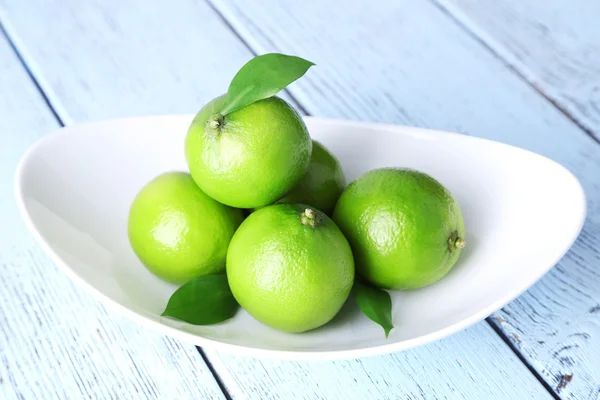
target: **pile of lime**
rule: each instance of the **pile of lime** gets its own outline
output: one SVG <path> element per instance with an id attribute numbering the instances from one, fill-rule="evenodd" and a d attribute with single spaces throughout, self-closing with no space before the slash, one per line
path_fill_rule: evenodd
<path id="1" fill-rule="evenodd" d="M 185 155 L 190 172 L 166 172 L 146 184 L 134 199 L 129 215 L 128 230 L 132 248 L 144 265 L 159 278 L 180 285 L 168 301 L 163 315 L 194 324 L 214 324 L 232 318 L 240 306 L 261 323 L 286 332 L 302 332 L 320 327 L 333 319 L 350 296 L 365 315 L 383 327 L 387 337 L 392 327 L 392 302 L 388 290 L 418 289 L 436 282 L 446 275 L 457 261 L 465 244 L 465 228 L 460 208 L 448 190 L 430 176 L 412 169 L 386 168 L 369 171 L 348 185 L 339 161 L 324 145 L 312 139 L 302 118 L 292 106 L 276 94 L 308 71 L 314 64 L 301 58 L 279 54 L 267 54 L 256 57 L 243 66 L 233 79 L 226 94 L 213 99 L 200 110 L 191 124 L 185 140 Z"/>

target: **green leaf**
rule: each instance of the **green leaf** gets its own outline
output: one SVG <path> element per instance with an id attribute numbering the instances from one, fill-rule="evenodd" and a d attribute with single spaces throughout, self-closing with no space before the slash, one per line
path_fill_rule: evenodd
<path id="1" fill-rule="evenodd" d="M 174 292 L 170 298 L 162 316 L 172 317 L 191 324 L 198 325 L 206 325 L 218 323 L 231 318 L 236 312 L 239 306 L 232 294 L 227 281 L 226 275 L 221 274 L 203 276 L 190 280 Z"/>
<path id="2" fill-rule="evenodd" d="M 275 95 L 284 88 L 304 75 L 309 68 L 315 64 L 302 58 L 275 53 L 270 53 L 253 58 L 240 69 L 231 82 L 229 86 L 224 104 L 220 114 L 225 115 L 240 109 L 259 100 L 267 98 Z"/>
<path id="3" fill-rule="evenodd" d="M 392 323 L 392 305 L 391 298 L 388 292 L 384 290 L 368 286 L 356 280 L 353 287 L 353 295 L 358 306 L 365 315 L 370 319 L 381 326 L 384 330 L 386 338 L 388 337 L 389 333 L 394 327 Z"/>

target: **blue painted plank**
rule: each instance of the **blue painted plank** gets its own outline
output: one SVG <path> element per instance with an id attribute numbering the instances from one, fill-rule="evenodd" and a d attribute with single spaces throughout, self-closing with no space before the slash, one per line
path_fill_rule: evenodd
<path id="1" fill-rule="evenodd" d="M 115 0 L 95 4 L 93 9 L 74 1 L 31 1 L 26 5 L 19 1 L 4 2 L 3 12 L 10 28 L 25 56 L 53 102 L 67 121 L 73 121 L 158 112 L 187 112 L 196 110 L 202 103 L 224 91 L 233 73 L 250 57 L 250 53 L 211 8 L 202 2 L 180 1 L 176 7 L 160 3 L 148 8 L 143 1 L 122 3 Z M 357 398 L 363 394 L 373 394 L 377 397 L 432 398 L 415 384 L 427 378 L 427 390 L 442 398 L 474 398 L 487 391 L 472 382 L 485 382 L 494 392 L 493 397 L 504 398 L 515 393 L 525 393 L 532 398 L 547 398 L 548 394 L 498 337 L 483 323 L 467 332 L 455 335 L 447 345 L 440 345 L 432 350 L 417 350 L 405 359 L 391 356 L 381 358 L 365 370 L 361 361 L 327 363 L 327 376 L 311 369 L 312 364 L 298 363 L 276 365 L 260 360 L 246 360 L 248 370 L 238 369 L 231 374 L 254 374 L 243 385 L 235 386 L 235 380 L 230 381 L 231 391 L 241 398 L 248 396 L 260 397 L 279 374 L 286 379 L 304 379 L 316 385 L 301 385 L 292 393 L 281 384 L 274 385 L 268 394 L 290 398 L 318 398 L 329 392 L 329 384 L 337 387 L 345 398 Z M 412 384 L 405 387 L 396 381 L 390 386 L 382 385 L 377 376 L 383 372 L 380 365 L 414 374 Z M 228 354 L 213 355 L 211 360 L 218 366 L 229 368 L 239 360 Z M 348 76 L 353 65 L 342 65 L 336 73 Z M 320 101 L 321 95 L 313 94 L 302 99 L 307 104 L 313 104 L 312 95 Z M 480 345 L 477 352 L 470 352 L 474 339 Z M 350 107 L 360 110 L 362 104 L 349 102 Z M 442 366 L 452 365 L 465 370 L 460 372 Z M 360 383 L 361 391 L 349 384 L 355 380 Z M 412 367 L 402 370 L 402 362 L 410 362 Z M 230 369 L 218 368 L 218 372 L 229 373 Z M 462 354 L 471 354 L 468 360 L 462 360 Z M 157 54 L 166 55 L 157 61 Z M 143 70 L 149 65 L 152 73 Z M 50 12 L 55 18 L 46 18 Z"/>
<path id="2" fill-rule="evenodd" d="M 44 132 L 57 128 L 57 122 L 5 39 L 0 32 L 0 215 L 0 399 L 92 398 L 97 399 L 124 398 L 191 398 L 222 399 L 223 395 L 212 375 L 195 348 L 144 330 L 106 310 L 91 297 L 73 285 L 42 252 L 27 231 L 18 214 L 12 191 L 14 171 L 19 158 L 28 146 Z"/>
<path id="3" fill-rule="evenodd" d="M 0 0 L 0 14 L 7 29 L 56 110 L 66 123 L 148 114 L 193 113 L 208 99 L 226 92 L 230 79 L 250 56 L 250 52 L 231 32 L 209 6 L 192 0 L 180 0 L 176 7 L 163 5 L 148 6 L 144 0 L 124 1 L 114 0 L 82 3 L 76 0 L 23 1 L 17 0 Z M 66 68 L 61 72 L 53 68 Z"/>
<path id="4" fill-rule="evenodd" d="M 531 0 L 527 1 L 513 0 L 496 1 L 492 0 L 434 0 L 462 24 L 465 29 L 473 33 L 521 75 L 533 86 L 576 120 L 589 133 L 600 139 L 600 22 L 600 2 L 593 0 Z"/>
<path id="5" fill-rule="evenodd" d="M 576 399 L 595 398 L 600 391 L 600 365 L 597 361 L 600 350 L 600 273 L 596 267 L 600 259 L 600 148 L 590 137 L 545 99 L 484 45 L 439 7 L 427 2 L 379 0 L 375 6 L 373 2 L 324 3 L 314 0 L 291 4 L 275 0 L 265 0 L 262 7 L 249 7 L 241 0 L 215 0 L 215 5 L 257 52 L 282 51 L 301 54 L 319 65 L 293 88 L 292 92 L 312 114 L 401 123 L 457 131 L 510 143 L 541 153 L 562 163 L 577 175 L 587 192 L 589 218 L 579 239 L 560 263 L 537 285 L 496 315 L 499 325 L 535 368 L 561 397 Z"/>
<path id="6" fill-rule="evenodd" d="M 480 323 L 461 333 L 428 345 L 387 356 L 374 357 L 357 360 L 331 362 L 321 361 L 301 362 L 274 360 L 264 360 L 258 364 L 254 359 L 207 350 L 207 355 L 213 365 L 220 373 L 221 378 L 232 398 L 249 399 L 288 399 L 321 398 L 330 400 L 367 399 L 523 399 L 550 399 L 550 394 L 532 380 L 532 376 L 516 357 L 508 357 L 506 348 L 497 345 L 497 338 L 488 324 Z"/>

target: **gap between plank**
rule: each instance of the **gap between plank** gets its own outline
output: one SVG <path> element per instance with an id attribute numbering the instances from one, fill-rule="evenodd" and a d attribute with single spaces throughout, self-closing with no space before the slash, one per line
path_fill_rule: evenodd
<path id="1" fill-rule="evenodd" d="M 434 6 L 440 10 L 452 20 L 463 30 L 479 43 L 493 55 L 502 62 L 505 67 L 511 71 L 524 82 L 546 100 L 555 108 L 595 141 L 596 143 L 600 144 L 600 138 L 596 136 L 593 130 L 580 121 L 573 115 L 557 100 L 543 90 L 541 86 L 529 80 L 525 74 L 516 66 L 516 62 L 513 64 L 508 60 L 491 44 L 479 35 L 474 28 L 478 25 L 470 20 L 466 16 L 462 17 L 458 15 L 456 11 L 451 10 L 452 6 L 448 6 L 446 0 L 430 0 Z"/>
<path id="2" fill-rule="evenodd" d="M 232 398 L 228 391 L 226 386 L 222 380 L 214 367 L 202 348 L 198 346 L 196 348 L 199 353 L 207 366 L 222 392 L 226 399 L 227 400 L 232 400 Z"/>
<path id="3" fill-rule="evenodd" d="M 517 348 L 513 342 L 509 339 L 499 326 L 493 321 L 491 316 L 485 320 L 488 324 L 506 344 L 542 385 L 549 393 L 553 398 L 557 400 L 561 400 L 561 399 L 554 389 L 548 384 L 532 365 L 528 362 Z"/>
<path id="4" fill-rule="evenodd" d="M 5 28 L 1 20 L 0 21 L 0 35 L 5 37 L 10 47 L 24 69 L 40 95 L 54 117 L 61 127 L 67 126 L 64 121 L 59 114 L 45 92 L 42 88 L 37 78 L 28 65 L 23 56 L 17 47 L 14 40 L 9 34 Z"/>
<path id="5" fill-rule="evenodd" d="M 243 45 L 255 56 L 259 55 L 259 52 L 254 49 L 246 40 L 243 36 L 232 24 L 224 15 L 217 6 L 213 4 L 212 0 L 205 0 L 206 4 L 212 9 L 221 20 L 230 30 Z M 287 88 L 283 90 L 291 99 L 293 104 L 303 115 L 307 116 L 311 115 L 306 109 L 295 97 Z"/>
<path id="6" fill-rule="evenodd" d="M 555 391 L 530 364 L 515 345 L 510 340 L 499 327 L 494 324 L 489 316 L 485 320 L 499 337 L 525 366 L 555 400 L 561 400 Z M 222 20 L 223 22 L 232 32 L 250 51 L 254 56 L 259 54 L 224 15 L 218 7 L 213 4 L 213 0 L 205 0 L 206 2 Z M 547 96 L 539 89 L 531 84 L 513 67 L 505 63 L 508 67 L 521 77 L 526 83 L 534 88 L 537 92 L 549 101 L 571 120 L 581 128 L 596 141 L 600 143 L 596 137 L 590 131 L 585 128 L 558 104 Z M 289 90 L 284 89 L 293 101 L 295 106 L 305 115 L 311 116 L 307 111 Z M 459 21 L 440 5 L 436 5 L 447 14 L 456 22 L 463 26 Z M 473 33 L 469 31 L 471 35 L 493 52 L 493 50 L 483 42 Z M 204 358 L 206 358 L 202 350 L 198 348 Z M 215 372 L 215 379 L 220 382 L 216 374 Z M 496 54 L 497 57 L 504 62 L 502 58 Z M 206 363 L 209 364 L 209 360 L 205 359 Z"/>

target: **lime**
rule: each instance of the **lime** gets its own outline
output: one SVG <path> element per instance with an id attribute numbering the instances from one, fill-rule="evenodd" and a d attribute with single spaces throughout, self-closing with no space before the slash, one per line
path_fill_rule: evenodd
<path id="1" fill-rule="evenodd" d="M 227 256 L 227 275 L 232 292 L 239 304 L 256 319 L 269 326 L 286 332 L 301 332 L 316 328 L 328 322 L 337 314 L 349 295 L 354 279 L 354 262 L 350 246 L 340 230 L 331 219 L 318 210 L 295 204 L 276 204 L 255 211 L 242 223 L 231 242 Z"/>
<path id="2" fill-rule="evenodd" d="M 340 164 L 336 157 L 317 141 L 313 140 L 312 151 L 309 167 L 307 172 L 296 186 L 281 199 L 277 203 L 299 203 L 312 206 L 330 216 L 340 195 L 343 191 L 346 184 L 346 179 Z"/>
<path id="3" fill-rule="evenodd" d="M 158 176 L 143 187 L 132 203 L 129 214 L 128 231 L 132 248 L 144 265 L 157 276 L 169 282 L 182 283 L 202 275 L 224 271 L 227 248 L 233 235 L 243 218 L 241 210 L 231 208 L 217 202 L 200 190 L 188 173 L 178 172 L 169 172 Z"/>
<path id="4" fill-rule="evenodd" d="M 189 129 L 185 143 L 185 154 L 192 177 L 204 192 L 221 203 L 238 208 L 250 208 L 261 207 L 274 202 L 284 196 L 293 186 L 297 184 L 308 169 L 311 153 L 312 143 L 303 120 L 295 110 L 283 100 L 277 97 L 272 97 L 258 101 L 224 116 L 218 114 L 224 102 L 224 96 L 220 96 L 210 102 L 199 111 Z"/>
<path id="5" fill-rule="evenodd" d="M 390 289 L 415 289 L 434 283 L 446 275 L 457 261 L 465 244 L 465 228 L 460 208 L 448 190 L 433 178 L 423 173 L 408 169 L 383 168 L 368 172 L 349 185 L 340 198 L 335 209 L 333 218 L 349 240 L 355 256 L 357 275 L 377 286 Z"/>

